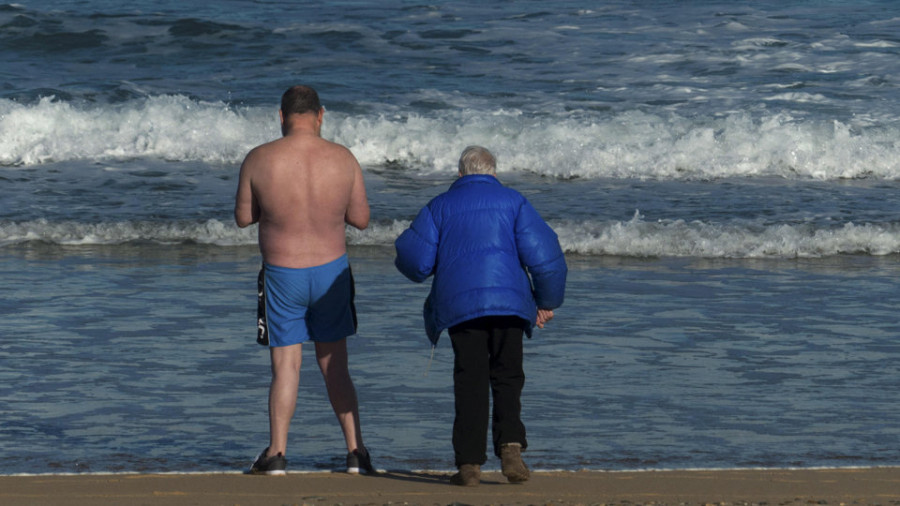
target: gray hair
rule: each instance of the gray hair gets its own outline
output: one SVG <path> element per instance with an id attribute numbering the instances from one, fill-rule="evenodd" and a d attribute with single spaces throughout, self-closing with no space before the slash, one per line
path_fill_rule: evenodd
<path id="1" fill-rule="evenodd" d="M 458 163 L 459 172 L 461 176 L 476 174 L 496 175 L 496 160 L 489 150 L 480 146 L 468 146 L 462 153 Z"/>

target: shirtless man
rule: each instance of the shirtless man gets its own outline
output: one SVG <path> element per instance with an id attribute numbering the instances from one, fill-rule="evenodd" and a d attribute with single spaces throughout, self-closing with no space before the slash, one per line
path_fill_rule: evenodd
<path id="1" fill-rule="evenodd" d="M 352 277 L 349 269 L 345 239 L 345 223 L 362 230 L 368 226 L 370 214 L 361 168 L 352 153 L 345 147 L 321 138 L 320 133 L 324 112 L 314 89 L 304 86 L 295 86 L 284 92 L 279 113 L 283 137 L 255 148 L 247 155 L 241 167 L 234 213 L 239 228 L 259 223 L 258 240 L 264 263 L 260 276 L 260 343 L 270 346 L 272 377 L 269 395 L 270 443 L 250 468 L 252 474 L 285 475 L 288 429 L 296 407 L 303 341 L 314 341 L 317 359 L 333 409 L 341 426 L 347 446 L 347 472 L 374 472 L 362 440 L 355 389 L 349 374 L 346 337 L 356 333 Z"/>

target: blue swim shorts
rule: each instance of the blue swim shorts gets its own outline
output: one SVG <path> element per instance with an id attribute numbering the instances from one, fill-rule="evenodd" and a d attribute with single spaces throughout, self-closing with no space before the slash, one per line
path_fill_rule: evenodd
<path id="1" fill-rule="evenodd" d="M 257 342 L 272 347 L 288 346 L 308 341 L 319 342 L 336 342 L 356 333 L 357 321 L 354 303 L 354 283 L 346 254 L 331 262 L 318 266 L 299 269 L 264 264 L 258 279 L 258 329 Z"/>

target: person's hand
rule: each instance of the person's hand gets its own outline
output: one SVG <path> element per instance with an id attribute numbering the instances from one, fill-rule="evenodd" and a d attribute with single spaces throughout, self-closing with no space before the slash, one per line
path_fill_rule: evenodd
<path id="1" fill-rule="evenodd" d="M 538 309 L 536 321 L 536 327 L 543 329 L 545 323 L 552 319 L 554 316 L 553 310 L 542 309 Z"/>

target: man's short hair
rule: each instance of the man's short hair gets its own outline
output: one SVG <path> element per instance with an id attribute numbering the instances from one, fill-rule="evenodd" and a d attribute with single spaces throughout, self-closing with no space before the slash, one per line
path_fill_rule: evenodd
<path id="1" fill-rule="evenodd" d="M 304 114 L 308 112 L 313 112 L 318 113 L 321 108 L 321 106 L 317 92 L 312 87 L 299 85 L 289 88 L 283 95 L 281 101 L 281 113 L 286 117 L 292 114 Z"/>
<path id="2" fill-rule="evenodd" d="M 489 150 L 480 146 L 469 146 L 462 152 L 458 166 L 460 175 L 464 176 L 466 175 L 477 174 L 496 175 L 496 160 Z"/>

